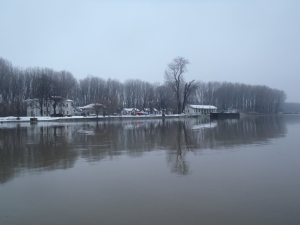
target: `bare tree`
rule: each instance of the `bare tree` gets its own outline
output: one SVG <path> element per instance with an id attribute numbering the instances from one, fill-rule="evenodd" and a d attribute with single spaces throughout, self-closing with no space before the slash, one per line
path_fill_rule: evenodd
<path id="1" fill-rule="evenodd" d="M 26 69 L 26 76 L 31 78 L 29 95 L 30 99 L 29 98 L 28 102 L 38 108 L 42 117 L 43 114 L 43 106 L 47 101 L 49 97 L 51 89 L 51 77 L 54 72 L 55 71 L 44 68 L 30 68 Z"/>
<path id="2" fill-rule="evenodd" d="M 121 86 L 120 82 L 116 80 L 108 79 L 106 83 L 105 100 L 104 105 L 105 103 L 107 107 L 107 111 L 111 112 L 109 113 L 114 113 L 118 111 L 120 100 L 121 90 Z"/>
<path id="3" fill-rule="evenodd" d="M 2 58 L 0 58 L 0 115 L 3 116 L 8 116 L 10 113 L 10 98 L 11 84 L 10 86 L 12 75 L 13 77 L 13 68 L 12 64 L 8 61 Z"/>
<path id="4" fill-rule="evenodd" d="M 167 87 L 163 85 L 156 87 L 157 100 L 156 107 L 161 110 L 166 108 L 169 107 L 170 102 L 168 98 L 168 94 L 171 93 L 167 91 Z"/>
<path id="5" fill-rule="evenodd" d="M 193 83 L 196 80 L 193 80 L 187 83 L 185 83 L 183 97 L 183 101 L 182 108 L 184 111 L 185 107 L 185 106 L 189 97 L 191 94 L 191 93 L 195 91 L 197 87 L 198 86 Z"/>
<path id="6" fill-rule="evenodd" d="M 11 92 L 10 90 L 11 96 L 11 108 L 12 112 L 10 113 L 17 114 L 15 115 L 19 118 L 23 113 L 22 114 L 24 107 L 24 98 L 26 90 L 27 89 L 25 80 L 26 78 L 23 73 L 23 71 L 17 68 L 14 69 L 14 74 L 11 81 Z"/>
<path id="7" fill-rule="evenodd" d="M 174 61 L 168 65 L 168 69 L 165 72 L 165 79 L 166 83 L 170 86 L 176 98 L 177 107 L 177 113 L 181 113 L 181 101 L 182 85 L 183 81 L 184 83 L 183 75 L 187 70 L 186 66 L 190 63 L 189 62 L 188 60 L 182 57 L 178 57 L 172 60 Z"/>

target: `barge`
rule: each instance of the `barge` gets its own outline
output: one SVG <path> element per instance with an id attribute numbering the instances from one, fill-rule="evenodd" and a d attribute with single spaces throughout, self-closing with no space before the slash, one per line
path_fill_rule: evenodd
<path id="1" fill-rule="evenodd" d="M 214 113 L 210 113 L 210 118 L 213 119 L 239 119 L 240 117 L 240 113 L 236 112 L 235 113 L 231 112 L 219 112 Z"/>

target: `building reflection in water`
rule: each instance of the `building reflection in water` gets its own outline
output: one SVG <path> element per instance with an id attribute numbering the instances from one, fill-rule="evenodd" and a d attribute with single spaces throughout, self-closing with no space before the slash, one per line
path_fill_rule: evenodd
<path id="1" fill-rule="evenodd" d="M 166 152 L 166 160 L 172 172 L 184 175 L 189 174 L 189 163 L 184 159 L 188 152 L 198 153 L 204 149 L 217 149 L 235 148 L 236 146 L 267 143 L 271 139 L 285 136 L 286 132 L 285 120 L 283 116 L 262 116 L 258 117 L 246 117 L 241 119 L 212 121 L 207 118 L 200 118 L 153 120 L 133 120 L 80 123 L 82 122 L 66 123 L 10 124 L 0 124 L 0 183 L 4 183 L 25 171 L 38 172 L 51 170 L 72 168 L 78 159 L 83 159 L 89 162 L 99 161 L 105 158 L 112 158 L 116 156 L 125 154 L 131 157 L 140 157 L 146 152 L 160 150 Z"/>

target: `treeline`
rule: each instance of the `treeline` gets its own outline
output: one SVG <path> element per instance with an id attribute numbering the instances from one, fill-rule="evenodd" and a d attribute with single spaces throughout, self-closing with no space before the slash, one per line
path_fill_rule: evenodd
<path id="1" fill-rule="evenodd" d="M 286 99 L 286 95 L 284 91 L 270 88 L 266 86 L 258 85 L 248 85 L 239 83 L 219 82 L 207 82 L 209 83 L 199 85 L 201 87 L 197 89 L 195 98 L 204 104 L 211 104 L 216 106 L 220 109 L 233 108 L 237 109 L 243 112 L 270 113 L 277 113 L 282 111 L 282 105 Z"/>
<path id="2" fill-rule="evenodd" d="M 283 112 L 286 113 L 298 113 L 296 114 L 300 113 L 300 103 L 286 102 L 283 105 Z"/>
<path id="3" fill-rule="evenodd" d="M 186 69 L 186 65 L 189 61 L 182 61 L 183 58 L 177 58 L 170 64 L 165 72 L 165 80 L 164 84 L 146 82 L 138 79 L 128 79 L 123 83 L 114 79 L 104 79 L 94 76 L 87 76 L 86 78 L 78 80 L 69 71 L 57 71 L 47 68 L 41 68 L 37 67 L 24 69 L 15 67 L 6 59 L 0 58 L 0 116 L 26 116 L 26 100 L 36 98 L 39 102 L 40 107 L 45 101 L 55 96 L 72 99 L 75 106 L 83 106 L 92 103 L 100 103 L 106 105 L 108 109 L 108 113 L 119 113 L 123 107 L 143 109 L 144 108 L 168 109 L 172 109 L 174 113 L 181 112 L 186 104 L 203 104 L 216 105 L 219 109 L 228 108 L 236 108 L 244 112 L 277 113 L 281 110 L 282 105 L 286 98 L 284 91 L 270 88 L 266 86 L 254 85 L 256 86 L 237 83 L 221 82 L 210 82 L 206 83 L 199 81 L 192 81 L 186 82 L 182 76 Z"/>

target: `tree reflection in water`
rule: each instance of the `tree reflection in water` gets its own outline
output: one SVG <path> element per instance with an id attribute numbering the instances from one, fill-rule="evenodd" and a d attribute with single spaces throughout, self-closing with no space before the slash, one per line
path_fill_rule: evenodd
<path id="1" fill-rule="evenodd" d="M 211 121 L 207 118 L 171 119 L 159 120 L 140 120 L 93 122 L 83 123 L 79 122 L 69 123 L 57 123 L 17 124 L 0 124 L 0 183 L 4 183 L 25 171 L 38 172 L 51 170 L 72 168 L 77 160 L 81 158 L 91 162 L 126 154 L 131 157 L 141 157 L 146 152 L 160 150 L 165 150 L 167 157 L 167 163 L 170 167 L 172 172 L 184 175 L 189 174 L 189 164 L 185 159 L 187 152 L 196 153 L 204 149 L 231 149 L 240 145 L 263 144 L 274 138 L 283 137 L 286 133 L 285 120 L 283 116 L 261 116 L 257 117 L 247 117 L 236 120 L 227 120 Z"/>

